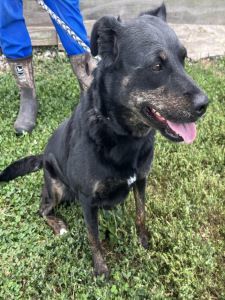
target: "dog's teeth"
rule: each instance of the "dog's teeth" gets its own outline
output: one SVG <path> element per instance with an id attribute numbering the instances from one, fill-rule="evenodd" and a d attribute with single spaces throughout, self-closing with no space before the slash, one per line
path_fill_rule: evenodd
<path id="1" fill-rule="evenodd" d="M 159 112 L 155 112 L 156 115 L 160 117 L 161 117 L 160 113 Z"/>

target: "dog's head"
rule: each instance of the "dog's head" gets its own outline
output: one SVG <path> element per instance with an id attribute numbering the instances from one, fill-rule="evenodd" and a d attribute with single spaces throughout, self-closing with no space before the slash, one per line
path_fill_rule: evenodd
<path id="1" fill-rule="evenodd" d="M 121 109 L 121 115 L 126 112 L 130 112 L 133 117 L 133 125 L 152 127 L 159 130 L 164 136 L 173 141 L 190 143 L 196 138 L 196 132 L 195 121 L 205 113 L 208 103 L 208 98 L 203 92 L 186 73 L 184 67 L 184 63 L 187 53 L 185 48 L 178 39 L 175 33 L 166 23 L 166 9 L 164 4 L 157 9 L 143 13 L 137 18 L 129 22 L 125 23 L 116 18 L 108 16 L 102 18 L 96 22 L 93 29 L 91 39 L 91 49 L 94 56 L 99 55 L 102 60 L 99 67 L 102 74 L 104 74 L 104 86 L 107 94 L 112 95 L 111 99 L 112 103 Z"/>

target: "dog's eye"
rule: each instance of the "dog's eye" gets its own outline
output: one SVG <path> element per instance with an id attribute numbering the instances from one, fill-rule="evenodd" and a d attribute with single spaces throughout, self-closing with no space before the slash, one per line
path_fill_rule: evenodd
<path id="1" fill-rule="evenodd" d="M 162 70 L 162 65 L 158 63 L 159 64 L 157 64 L 153 66 L 152 65 L 152 69 L 154 72 L 158 72 Z"/>

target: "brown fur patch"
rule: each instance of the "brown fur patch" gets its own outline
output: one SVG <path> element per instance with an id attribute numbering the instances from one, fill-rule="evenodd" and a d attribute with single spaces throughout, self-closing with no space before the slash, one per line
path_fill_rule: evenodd
<path id="1" fill-rule="evenodd" d="M 52 190 L 52 194 L 56 203 L 56 205 L 60 203 L 63 198 L 65 188 L 63 184 L 59 181 L 54 179 L 52 179 L 52 184 L 51 188 Z"/>

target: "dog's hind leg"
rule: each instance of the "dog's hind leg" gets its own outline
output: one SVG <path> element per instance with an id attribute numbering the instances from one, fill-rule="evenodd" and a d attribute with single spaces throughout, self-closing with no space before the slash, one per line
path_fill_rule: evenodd
<path id="1" fill-rule="evenodd" d="M 135 183 L 133 187 L 135 201 L 136 209 L 136 228 L 139 239 L 143 247 L 147 249 L 149 245 L 149 236 L 145 226 L 145 194 L 146 182 L 146 178 L 140 180 L 137 180 Z"/>
<path id="2" fill-rule="evenodd" d="M 48 225 L 52 228 L 54 233 L 57 235 L 61 235 L 67 232 L 67 226 L 63 220 L 55 215 L 54 213 L 54 209 L 62 200 L 63 199 L 65 186 L 59 180 L 55 179 L 53 179 L 49 176 L 46 177 L 48 177 L 46 181 L 45 186 L 43 187 L 41 204 L 40 207 L 39 211 L 41 216 L 45 219 Z"/>
<path id="3" fill-rule="evenodd" d="M 89 199 L 82 195 L 79 195 L 79 198 L 81 201 L 85 221 L 88 233 L 88 239 L 91 247 L 94 266 L 94 276 L 103 275 L 107 278 L 109 274 L 109 271 L 104 259 L 102 253 L 99 237 L 98 226 L 98 208 L 94 207 L 89 204 Z"/>

